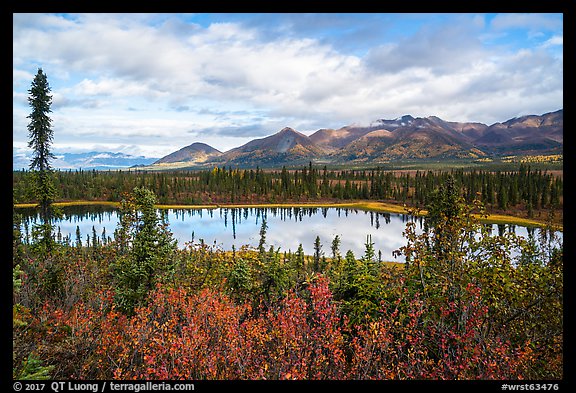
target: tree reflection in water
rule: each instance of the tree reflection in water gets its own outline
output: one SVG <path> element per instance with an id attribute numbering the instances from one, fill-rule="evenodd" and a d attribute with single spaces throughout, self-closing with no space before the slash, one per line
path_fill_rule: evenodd
<path id="1" fill-rule="evenodd" d="M 260 226 L 265 218 L 269 227 L 266 236 L 267 244 L 279 247 L 284 251 L 295 251 L 301 243 L 305 252 L 310 255 L 313 253 L 313 243 L 318 235 L 324 245 L 329 245 L 337 234 L 341 238 L 343 251 L 352 250 L 355 255 L 359 256 L 363 254 L 367 235 L 371 236 L 376 252 L 382 255 L 383 260 L 403 262 L 400 258 L 393 257 L 393 251 L 406 244 L 403 234 L 407 221 L 416 221 L 421 231 L 423 224 L 423 218 L 400 214 L 375 212 L 344 208 L 292 207 L 255 208 L 246 207 L 240 208 L 188 209 L 161 209 L 160 212 L 182 248 L 193 239 L 202 239 L 208 244 L 215 244 L 227 250 L 245 245 L 254 247 L 258 245 Z M 79 235 L 84 237 L 88 235 L 98 241 L 111 241 L 118 222 L 118 210 L 112 207 L 101 205 L 63 207 L 63 218 L 54 222 L 55 236 L 60 241 L 69 243 Z M 543 229 L 501 224 L 487 225 L 493 234 L 502 235 L 508 231 L 524 236 L 536 244 L 551 244 L 555 236 L 562 236 L 561 232 L 550 233 Z M 29 241 L 31 225 L 39 220 L 38 214 L 34 208 L 17 209 L 22 216 L 23 241 Z"/>

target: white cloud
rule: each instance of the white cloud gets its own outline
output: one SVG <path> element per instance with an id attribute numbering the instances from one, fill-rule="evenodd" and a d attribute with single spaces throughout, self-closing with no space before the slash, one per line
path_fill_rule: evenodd
<path id="1" fill-rule="evenodd" d="M 532 13 L 503 13 L 495 16 L 490 24 L 494 29 L 501 30 L 516 28 L 525 28 L 531 31 L 538 31 L 542 29 L 549 30 L 562 29 L 562 18 L 558 18 L 558 14 Z"/>
<path id="2" fill-rule="evenodd" d="M 13 85 L 16 89 L 16 87 L 23 88 L 21 87 L 28 88 L 31 82 L 34 78 L 34 74 L 30 73 L 32 72 L 14 68 L 16 69 L 13 69 Z"/>
<path id="3" fill-rule="evenodd" d="M 106 78 L 96 82 L 92 80 L 85 79 L 72 88 L 73 93 L 79 95 L 86 95 L 90 96 L 95 95 L 101 95 L 110 96 L 114 95 L 121 96 L 129 96 L 133 95 L 136 96 L 147 93 L 147 88 L 143 85 L 135 82 L 118 79 L 110 79 Z"/>
<path id="4" fill-rule="evenodd" d="M 542 46 L 543 48 L 547 48 L 555 46 L 563 46 L 563 35 L 554 35 L 543 43 Z"/>

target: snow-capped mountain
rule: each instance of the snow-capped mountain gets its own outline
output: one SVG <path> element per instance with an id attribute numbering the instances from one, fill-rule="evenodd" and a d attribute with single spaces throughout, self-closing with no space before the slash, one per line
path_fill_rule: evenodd
<path id="1" fill-rule="evenodd" d="M 126 169 L 133 166 L 140 165 L 149 165 L 155 162 L 159 158 L 149 158 L 142 156 L 135 156 L 123 153 L 105 152 L 67 153 L 62 153 L 56 151 L 52 153 L 57 157 L 51 163 L 54 169 L 67 170 L 84 169 L 89 170 L 94 169 L 98 170 L 115 169 Z M 13 148 L 13 170 L 29 169 L 31 158 L 31 151 Z"/>

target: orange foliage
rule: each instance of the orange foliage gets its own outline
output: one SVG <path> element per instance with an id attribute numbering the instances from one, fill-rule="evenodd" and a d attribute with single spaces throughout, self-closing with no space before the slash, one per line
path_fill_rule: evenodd
<path id="1" fill-rule="evenodd" d="M 528 343 L 518 348 L 487 333 L 483 323 L 488 311 L 482 304 L 478 288 L 469 285 L 466 300 L 462 305 L 450 304 L 443 308 L 440 319 L 427 318 L 426 304 L 416 295 L 409 296 L 406 291 L 392 304 L 383 303 L 379 319 L 349 328 L 345 316 L 339 315 L 337 306 L 328 287 L 328 279 L 321 276 L 300 294 L 292 291 L 282 300 L 267 308 L 236 304 L 224 294 L 206 288 L 193 294 L 182 288 L 157 288 L 151 295 L 147 306 L 137 309 L 134 317 L 128 318 L 114 309 L 111 295 L 101 302 L 100 309 L 90 309 L 81 303 L 66 318 L 62 313 L 51 314 L 54 319 L 70 327 L 76 340 L 92 343 L 90 354 L 84 358 L 81 371 L 72 378 L 88 378 L 197 380 L 206 379 L 522 379 L 522 368 L 532 360 Z"/>

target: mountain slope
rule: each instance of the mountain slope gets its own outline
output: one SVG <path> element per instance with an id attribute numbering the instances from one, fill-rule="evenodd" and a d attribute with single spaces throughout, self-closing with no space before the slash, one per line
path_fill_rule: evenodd
<path id="1" fill-rule="evenodd" d="M 340 149 L 352 142 L 366 135 L 371 132 L 379 129 L 380 125 L 364 127 L 350 125 L 352 126 L 346 126 L 339 129 L 321 129 L 309 136 L 310 140 L 318 146 L 330 152 Z"/>
<path id="2" fill-rule="evenodd" d="M 288 127 L 273 135 L 259 139 L 253 140 L 237 148 L 232 149 L 224 153 L 218 161 L 244 166 L 264 164 L 279 164 L 296 162 L 308 160 L 324 155 L 325 151 L 314 143 L 309 137 Z"/>
<path id="3" fill-rule="evenodd" d="M 501 123 L 496 123 L 486 128 L 482 136 L 476 139 L 474 143 L 480 148 L 492 153 L 501 154 L 536 154 L 543 151 L 548 152 L 561 153 L 563 148 L 563 110 L 547 113 L 540 116 L 534 115 L 529 115 L 511 119 Z"/>
<path id="4" fill-rule="evenodd" d="M 366 161 L 385 161 L 393 159 L 453 158 L 474 158 L 485 155 L 471 144 L 469 137 L 456 130 L 448 123 L 437 117 L 430 117 L 426 118 L 412 118 L 408 121 L 400 122 L 381 121 L 381 124 L 388 124 L 393 130 L 380 130 L 374 131 L 352 142 L 335 155 L 341 160 Z"/>
<path id="5" fill-rule="evenodd" d="M 206 144 L 197 142 L 185 147 L 162 158 L 155 162 L 154 164 L 169 164 L 181 162 L 194 163 L 202 163 L 212 158 L 221 156 L 222 152 Z"/>

